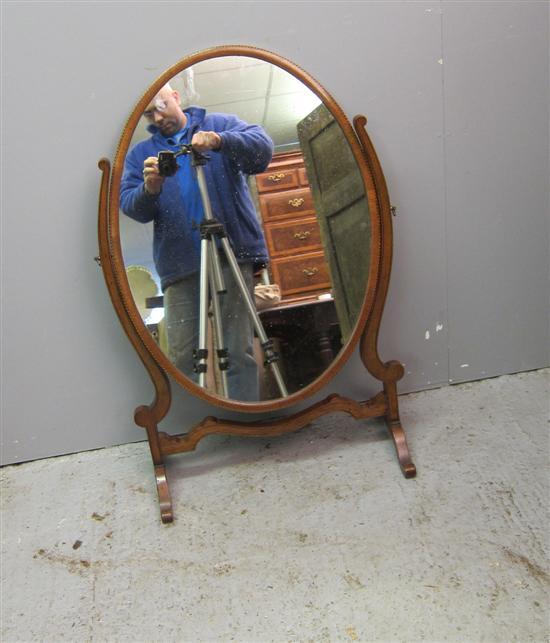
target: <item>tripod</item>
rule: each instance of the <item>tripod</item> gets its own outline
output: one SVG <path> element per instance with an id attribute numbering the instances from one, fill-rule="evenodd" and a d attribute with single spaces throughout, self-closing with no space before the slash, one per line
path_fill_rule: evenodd
<path id="1" fill-rule="evenodd" d="M 226 292 L 218 251 L 218 246 L 222 249 L 239 291 L 244 301 L 264 354 L 264 365 L 270 367 L 282 397 L 289 396 L 277 362 L 280 356 L 273 350 L 273 342 L 267 337 L 254 303 L 225 232 L 224 225 L 214 217 L 212 210 L 206 183 L 203 166 L 208 162 L 209 157 L 194 150 L 190 144 L 185 144 L 173 155 L 190 154 L 192 165 L 195 169 L 204 212 L 204 217 L 199 226 L 201 241 L 199 296 L 199 331 L 198 348 L 194 351 L 195 363 L 194 370 L 199 374 L 199 386 L 206 388 L 206 375 L 208 367 L 208 357 L 207 338 L 209 303 L 211 298 L 212 306 L 213 328 L 220 375 L 222 393 L 224 397 L 228 397 L 227 373 L 230 356 L 225 345 L 219 296 Z"/>

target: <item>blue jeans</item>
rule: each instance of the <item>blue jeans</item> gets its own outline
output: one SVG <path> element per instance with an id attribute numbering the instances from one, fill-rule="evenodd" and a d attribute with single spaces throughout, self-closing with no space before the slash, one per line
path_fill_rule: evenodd
<path id="1" fill-rule="evenodd" d="M 241 401 L 258 401 L 259 395 L 258 366 L 253 354 L 254 327 L 245 302 L 224 256 L 220 257 L 227 292 L 220 296 L 221 318 L 225 343 L 229 356 L 229 366 L 227 373 L 229 398 Z M 164 293 L 164 305 L 167 340 L 170 359 L 181 372 L 194 382 L 198 383 L 198 374 L 194 372 L 194 362 L 193 351 L 198 348 L 199 336 L 199 272 L 167 287 Z M 241 264 L 240 269 L 248 289 L 252 296 L 254 288 L 253 269 L 252 264 Z M 209 371 L 213 366 L 213 357 L 209 353 L 208 366 Z"/>

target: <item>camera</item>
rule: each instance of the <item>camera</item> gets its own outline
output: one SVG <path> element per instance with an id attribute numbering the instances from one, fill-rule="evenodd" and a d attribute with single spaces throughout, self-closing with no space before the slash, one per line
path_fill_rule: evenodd
<path id="1" fill-rule="evenodd" d="M 175 152 L 169 151 L 159 151 L 158 154 L 158 167 L 160 176 L 167 177 L 173 176 L 178 170 L 178 165 Z"/>

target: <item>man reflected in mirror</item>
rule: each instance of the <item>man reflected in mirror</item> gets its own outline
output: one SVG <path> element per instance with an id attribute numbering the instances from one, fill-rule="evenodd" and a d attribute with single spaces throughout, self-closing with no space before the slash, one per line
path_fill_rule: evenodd
<path id="1" fill-rule="evenodd" d="M 268 254 L 261 225 L 248 190 L 247 176 L 265 171 L 272 158 L 273 142 L 259 125 L 250 125 L 231 114 L 207 113 L 203 108 L 192 106 L 182 109 L 179 93 L 168 84 L 163 87 L 146 108 L 144 115 L 148 122 L 149 138 L 136 144 L 128 153 L 121 183 L 120 207 L 127 216 L 142 223 L 153 221 L 153 255 L 164 297 L 165 324 L 170 359 L 182 373 L 197 382 L 193 352 L 198 347 L 199 313 L 200 225 L 204 215 L 200 192 L 190 155 L 177 156 L 178 170 L 173 176 L 160 176 L 158 164 L 158 153 L 162 151 L 179 151 L 182 145 L 191 144 L 195 151 L 208 154 L 209 159 L 203 169 L 214 216 L 223 224 L 243 277 L 252 295 L 254 286 L 254 273 L 268 263 Z M 258 366 L 253 354 L 253 325 L 243 299 L 223 254 L 219 252 L 228 292 L 220 297 L 225 344 L 229 352 L 228 387 L 229 398 L 246 401 L 258 401 Z"/>

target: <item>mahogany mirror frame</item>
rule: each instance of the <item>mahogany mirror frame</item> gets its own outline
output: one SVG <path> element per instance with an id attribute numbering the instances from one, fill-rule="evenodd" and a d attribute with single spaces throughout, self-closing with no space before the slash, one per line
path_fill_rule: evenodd
<path id="1" fill-rule="evenodd" d="M 258 48 L 238 45 L 209 48 L 186 57 L 165 71 L 146 91 L 136 105 L 123 130 L 112 166 L 104 157 L 98 162 L 102 174 L 100 187 L 98 225 L 99 255 L 96 259 L 101 266 L 113 305 L 125 332 L 148 372 L 155 389 L 154 400 L 148 405 L 141 405 L 134 412 L 135 423 L 146 430 L 154 466 L 162 521 L 166 523 L 173 521 L 172 504 L 167 480 L 164 456 L 193 450 L 203 437 L 216 433 L 260 437 L 272 437 L 301 429 L 317 417 L 338 411 L 347 412 L 355 418 L 384 417 L 395 446 L 400 466 L 406 478 L 416 475 L 399 417 L 396 382 L 404 375 L 403 365 L 397 361 L 382 362 L 378 354 L 378 334 L 389 283 L 392 259 L 392 228 L 390 200 L 383 172 L 373 145 L 365 129 L 366 118 L 360 115 L 353 118 L 353 127 L 335 100 L 319 83 L 297 65 L 274 53 Z M 134 132 L 145 109 L 165 83 L 183 70 L 202 61 L 223 56 L 247 56 L 271 63 L 290 73 L 317 95 L 332 114 L 346 137 L 363 178 L 370 212 L 371 242 L 368 279 L 361 309 L 350 337 L 335 359 L 320 377 L 298 391 L 286 397 L 258 402 L 242 402 L 213 395 L 184 376 L 161 350 L 144 323 L 132 296 L 123 260 L 119 223 L 119 193 L 125 158 Z M 304 401 L 329 383 L 349 358 L 359 341 L 361 361 L 368 372 L 383 384 L 381 391 L 369 400 L 357 401 L 334 394 L 297 413 L 263 421 L 241 422 L 208 417 L 184 434 L 170 435 L 159 430 L 158 425 L 167 414 L 171 403 L 170 377 L 192 394 L 216 406 L 236 411 L 253 413 L 278 411 Z"/>

